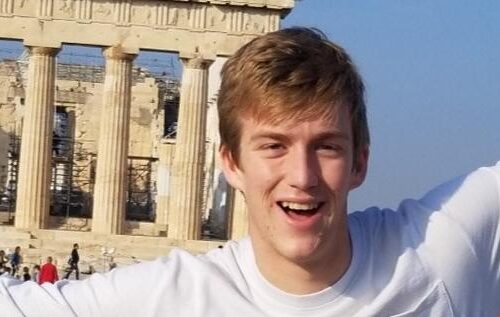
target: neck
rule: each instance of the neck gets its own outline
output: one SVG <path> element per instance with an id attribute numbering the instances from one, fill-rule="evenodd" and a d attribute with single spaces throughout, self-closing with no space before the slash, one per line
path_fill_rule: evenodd
<path id="1" fill-rule="evenodd" d="M 257 266 L 259 270 L 266 280 L 278 288 L 285 292 L 298 295 L 303 295 L 318 292 L 336 283 L 344 274 L 350 265 L 352 253 L 349 235 L 347 228 L 344 232 L 340 232 L 334 242 L 327 246 L 312 257 L 312 259 L 302 260 L 297 260 L 288 258 L 276 253 L 274 249 L 270 248 L 260 248 L 265 242 L 260 243 L 252 238 Z"/>

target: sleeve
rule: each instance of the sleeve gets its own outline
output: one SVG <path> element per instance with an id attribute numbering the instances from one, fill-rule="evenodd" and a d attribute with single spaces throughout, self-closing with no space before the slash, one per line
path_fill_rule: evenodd
<path id="1" fill-rule="evenodd" d="M 435 227 L 435 232 L 439 231 L 444 235 L 439 243 L 447 245 L 450 250 L 444 250 L 443 254 L 449 252 L 458 258 L 461 250 L 466 249 L 468 254 L 473 254 L 478 266 L 478 275 L 473 278 L 479 281 L 479 285 L 489 303 L 494 303 L 496 311 L 500 313 L 500 162 L 493 166 L 480 168 L 469 174 L 458 178 L 435 188 L 421 199 L 420 203 L 430 209 L 441 211 L 432 215 L 428 227 Z M 449 267 L 448 272 L 454 269 Z M 458 236 L 462 238 L 453 240 Z"/>

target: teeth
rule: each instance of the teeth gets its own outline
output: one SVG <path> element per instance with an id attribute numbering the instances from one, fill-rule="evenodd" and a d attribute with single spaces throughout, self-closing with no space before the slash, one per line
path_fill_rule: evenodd
<path id="1" fill-rule="evenodd" d="M 318 203 L 313 203 L 305 204 L 290 202 L 283 202 L 281 203 L 283 207 L 288 208 L 294 210 L 310 210 L 315 209 L 318 207 Z"/>

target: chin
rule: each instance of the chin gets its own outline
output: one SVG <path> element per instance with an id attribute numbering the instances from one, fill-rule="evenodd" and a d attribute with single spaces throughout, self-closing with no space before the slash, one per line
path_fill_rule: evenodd
<path id="1" fill-rule="evenodd" d="M 281 252 L 283 256 L 293 262 L 298 263 L 305 263 L 313 260 L 317 257 L 320 252 L 321 246 L 321 241 L 317 238 L 311 238 L 291 239 L 284 241 L 287 244 L 281 245 Z"/>

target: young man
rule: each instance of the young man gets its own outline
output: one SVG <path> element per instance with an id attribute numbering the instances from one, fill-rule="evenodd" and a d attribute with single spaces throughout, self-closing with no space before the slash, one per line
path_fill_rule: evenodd
<path id="1" fill-rule="evenodd" d="M 362 82 L 348 55 L 344 50 L 311 29 L 293 28 L 271 33 L 254 40 L 240 49 L 224 66 L 218 104 L 222 145 L 220 152 L 226 179 L 246 197 L 249 216 L 249 237 L 196 257 L 180 250 L 172 251 L 168 257 L 115 270 L 105 275 L 94 275 L 84 282 L 60 282 L 40 288 L 21 286 L 10 280 L 1 280 L 0 305 L 13 315 L 20 311 L 26 315 L 41 316 L 39 304 L 43 302 L 43 314 L 66 316 L 333 316 L 497 316 L 500 312 L 500 165 L 481 169 L 436 188 L 420 200 L 405 200 L 397 211 L 373 209 L 347 215 L 347 193 L 364 182 L 369 152 L 369 140 Z"/>

